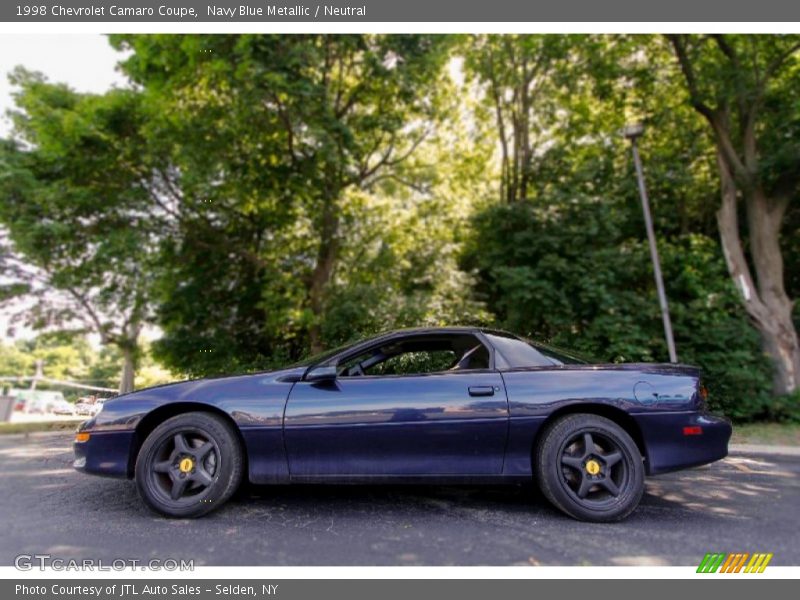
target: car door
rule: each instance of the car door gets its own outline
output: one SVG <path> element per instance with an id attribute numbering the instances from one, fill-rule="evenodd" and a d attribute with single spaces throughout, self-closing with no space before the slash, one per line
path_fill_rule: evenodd
<path id="1" fill-rule="evenodd" d="M 368 476 L 493 475 L 501 473 L 508 426 L 508 404 L 502 378 L 498 372 L 487 368 L 404 375 L 370 375 L 339 377 L 331 381 L 314 382 L 302 381 L 295 384 L 287 402 L 284 420 L 284 436 L 290 472 L 293 479 L 325 477 Z"/>

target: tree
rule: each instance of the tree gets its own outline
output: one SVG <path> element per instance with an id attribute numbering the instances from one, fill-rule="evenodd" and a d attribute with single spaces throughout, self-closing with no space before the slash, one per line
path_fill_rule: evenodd
<path id="1" fill-rule="evenodd" d="M 800 36 L 746 36 L 724 35 L 702 36 L 670 35 L 670 40 L 687 89 L 689 101 L 710 127 L 716 147 L 721 200 L 717 215 L 719 233 L 729 273 L 739 290 L 746 310 L 761 338 L 764 351 L 771 359 L 774 367 L 773 388 L 775 394 L 790 394 L 800 386 L 800 344 L 792 313 L 794 304 L 787 293 L 780 237 L 785 214 L 800 185 L 800 117 L 797 79 L 800 63 Z M 740 203 L 744 205 L 745 223 L 739 221 Z"/>
<path id="2" fill-rule="evenodd" d="M 568 199 L 494 205 L 474 215 L 474 227 L 464 253 L 464 266 L 475 270 L 480 295 L 492 309 L 500 326 L 531 337 L 580 352 L 600 362 L 651 362 L 665 359 L 663 332 L 660 323 L 647 242 L 630 234 L 639 224 L 624 208 L 628 200 L 611 196 L 600 201 L 574 195 Z M 665 278 L 670 284 L 672 316 L 682 361 L 700 366 L 711 392 L 712 407 L 738 420 L 750 420 L 768 415 L 768 370 L 759 358 L 757 336 L 740 312 L 736 296 L 725 276 L 725 266 L 713 239 L 696 233 L 659 240 Z"/>
<path id="3" fill-rule="evenodd" d="M 467 49 L 466 68 L 484 87 L 485 101 L 493 115 L 500 147 L 500 197 L 502 201 L 512 203 L 528 198 L 535 174 L 535 160 L 548 141 L 551 130 L 559 120 L 560 99 L 568 80 L 563 76 L 569 63 L 571 50 L 578 40 L 576 36 L 522 35 L 491 35 L 473 37 Z"/>
<path id="4" fill-rule="evenodd" d="M 447 54 L 448 39 L 434 36 L 304 35 L 216 36 L 114 36 L 116 46 L 134 51 L 123 67 L 142 87 L 152 110 L 151 133 L 169 140 L 174 187 L 182 191 L 179 203 L 182 236 L 191 236 L 196 245 L 176 244 L 176 252 L 203 253 L 192 274 L 185 268 L 177 280 L 189 285 L 216 286 L 205 277 L 210 270 L 221 279 L 219 288 L 207 292 L 232 299 L 224 289 L 233 279 L 224 277 L 224 265 L 211 266 L 219 258 L 233 263 L 250 301 L 226 321 L 232 326 L 246 328 L 264 356 L 296 355 L 309 345 L 313 352 L 323 347 L 322 325 L 343 245 L 342 217 L 351 191 L 365 190 L 398 177 L 398 169 L 425 140 L 438 109 L 437 86 Z M 178 348 L 171 339 L 176 332 L 188 340 L 198 324 L 189 304 L 170 304 L 162 314 L 166 332 L 160 348 Z M 219 330 L 219 342 L 232 337 Z M 205 249 L 197 238 L 213 241 Z"/>
<path id="5" fill-rule="evenodd" d="M 341 344 L 358 336 L 400 327 L 483 324 L 491 323 L 492 317 L 470 292 L 474 284 L 471 275 L 459 269 L 457 262 L 473 205 L 487 195 L 494 182 L 486 174 L 486 164 L 494 149 L 483 141 L 480 132 L 471 131 L 464 120 L 455 117 L 438 127 L 427 144 L 422 145 L 397 174 L 404 183 L 389 183 L 369 192 L 352 192 L 342 216 L 343 231 L 339 273 L 330 287 L 330 299 L 322 334 L 328 344 Z M 458 115 L 457 104 L 451 114 Z"/>
<path id="6" fill-rule="evenodd" d="M 646 121 L 648 134 L 641 139 L 678 347 L 682 360 L 703 368 L 714 408 L 742 421 L 775 415 L 767 390 L 770 370 L 726 272 L 708 199 L 716 199 L 711 141 L 670 75 L 671 51 L 658 37 L 590 36 L 570 45 L 568 58 L 558 60 L 551 81 L 540 82 L 544 89 L 560 89 L 557 112 L 537 111 L 534 130 L 539 139 L 525 199 L 485 203 L 475 212 L 462 256 L 462 267 L 475 275 L 475 295 L 491 309 L 499 326 L 586 353 L 600 361 L 665 361 L 666 351 L 629 147 L 618 131 L 632 117 Z M 516 86 L 520 74 L 509 73 L 508 90 Z"/>
<path id="7" fill-rule="evenodd" d="M 15 99 L 20 110 L 13 114 L 15 139 L 3 141 L 0 151 L 0 222 L 6 230 L 0 254 L 2 271 L 6 281 L 2 297 L 6 303 L 23 297 L 33 304 L 23 303 L 19 317 L 38 330 L 71 328 L 96 333 L 104 344 L 116 346 L 124 359 L 119 392 L 132 391 L 138 351 L 138 335 L 150 315 L 150 290 L 155 266 L 156 228 L 146 208 L 149 203 L 147 159 L 149 155 L 140 133 L 142 124 L 137 92 L 119 89 L 102 96 L 79 94 L 62 85 L 48 83 L 42 76 L 19 69 L 15 71 L 11 82 L 21 87 Z"/>

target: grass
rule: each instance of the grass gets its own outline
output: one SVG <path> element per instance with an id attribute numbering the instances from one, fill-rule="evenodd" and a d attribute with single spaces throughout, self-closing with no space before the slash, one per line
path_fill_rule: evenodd
<path id="1" fill-rule="evenodd" d="M 800 424 L 794 423 L 752 423 L 746 424 L 734 425 L 731 443 L 748 444 L 777 445 L 785 445 L 800 446 Z"/>
<path id="2" fill-rule="evenodd" d="M 6 423 L 0 423 L 0 435 L 5 434 L 13 434 L 39 432 L 64 431 L 74 431 L 79 423 L 86 419 L 77 419 L 75 420 L 65 420 L 45 422 Z"/>

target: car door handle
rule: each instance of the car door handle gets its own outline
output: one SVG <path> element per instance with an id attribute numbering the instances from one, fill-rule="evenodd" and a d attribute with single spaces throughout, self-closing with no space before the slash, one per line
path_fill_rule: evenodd
<path id="1" fill-rule="evenodd" d="M 473 386 L 469 387 L 469 396 L 490 396 L 494 395 L 495 391 L 493 386 Z"/>

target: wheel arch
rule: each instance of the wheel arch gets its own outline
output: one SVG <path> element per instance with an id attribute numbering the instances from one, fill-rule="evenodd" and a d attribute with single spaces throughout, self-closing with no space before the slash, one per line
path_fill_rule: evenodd
<path id="1" fill-rule="evenodd" d="M 598 402 L 578 403 L 562 407 L 550 413 L 546 419 L 537 430 L 532 443 L 531 451 L 532 471 L 534 471 L 533 466 L 536 450 L 545 433 L 551 425 L 561 418 L 573 414 L 591 414 L 607 418 L 621 427 L 632 438 L 645 462 L 645 470 L 649 471 L 649 462 L 645 440 L 640 427 L 634 418 L 627 412 L 614 406 Z"/>
<path id="2" fill-rule="evenodd" d="M 128 461 L 127 474 L 129 478 L 133 477 L 137 457 L 144 441 L 156 427 L 168 419 L 178 415 L 194 412 L 202 412 L 211 414 L 219 417 L 231 426 L 240 445 L 244 462 L 244 474 L 248 472 L 248 463 L 247 446 L 238 426 L 230 414 L 215 406 L 199 402 L 189 401 L 166 403 L 153 409 L 142 417 L 136 427 Z"/>

